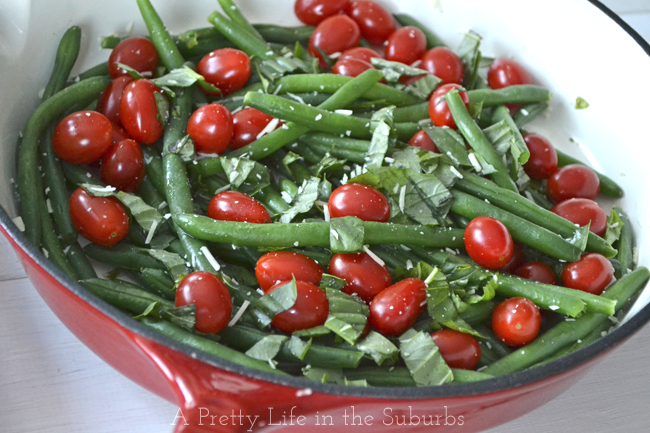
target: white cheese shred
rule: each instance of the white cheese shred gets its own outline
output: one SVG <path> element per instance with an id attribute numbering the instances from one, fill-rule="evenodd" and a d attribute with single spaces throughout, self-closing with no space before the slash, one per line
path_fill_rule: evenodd
<path id="1" fill-rule="evenodd" d="M 450 170 L 454 175 L 460 179 L 464 178 L 463 177 L 463 176 L 453 165 L 452 167 L 451 165 Z"/>
<path id="2" fill-rule="evenodd" d="M 376 262 L 381 266 L 384 266 L 385 264 L 386 263 L 373 252 L 367 247 L 369 246 L 364 245 L 364 251 Z"/>
<path id="3" fill-rule="evenodd" d="M 256 139 L 260 139 L 263 136 L 271 132 L 276 128 L 279 123 L 280 120 L 277 118 L 273 118 L 256 137 Z"/>
<path id="4" fill-rule="evenodd" d="M 145 240 L 145 245 L 149 245 L 154 235 L 158 224 L 158 220 L 153 220 L 150 228 L 148 232 L 147 236 Z"/>
<path id="5" fill-rule="evenodd" d="M 482 172 L 482 167 L 479 162 L 474 153 L 469 153 L 468 159 L 469 157 L 470 162 L 474 168 L 478 173 Z"/>
<path id="6" fill-rule="evenodd" d="M 213 267 L 215 271 L 219 271 L 220 269 L 220 265 L 206 246 L 201 246 L 200 250 L 204 255 L 208 261 Z"/>
<path id="7" fill-rule="evenodd" d="M 239 320 L 245 312 L 250 303 L 248 300 L 244 300 L 244 301 L 239 309 L 228 324 L 228 327 L 231 327 L 235 325 Z"/>
<path id="8" fill-rule="evenodd" d="M 405 185 L 401 187 L 399 195 L 399 208 L 402 213 L 405 213 L 405 201 L 406 187 Z"/>
<path id="9" fill-rule="evenodd" d="M 324 216 L 324 220 L 327 222 L 331 221 L 330 220 L 330 214 L 329 209 L 326 203 L 323 207 Z"/>

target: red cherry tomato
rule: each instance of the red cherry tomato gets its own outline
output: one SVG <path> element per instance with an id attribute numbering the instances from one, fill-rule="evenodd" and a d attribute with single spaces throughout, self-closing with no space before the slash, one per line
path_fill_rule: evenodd
<path id="1" fill-rule="evenodd" d="M 451 329 L 444 329 L 433 333 L 431 335 L 443 358 L 450 368 L 473 370 L 477 368 L 481 355 L 481 348 L 476 339 L 471 335 Z"/>
<path id="2" fill-rule="evenodd" d="M 294 11 L 298 19 L 305 24 L 314 26 L 317 25 L 325 19 L 342 11 L 348 3 L 348 0 L 296 0 L 294 7 Z"/>
<path id="3" fill-rule="evenodd" d="M 513 243 L 514 248 L 513 249 L 513 253 L 512 257 L 506 266 L 500 269 L 500 271 L 509 273 L 513 274 L 525 261 L 525 254 L 523 244 L 515 241 Z"/>
<path id="4" fill-rule="evenodd" d="M 498 89 L 514 85 L 533 84 L 533 80 L 526 70 L 519 64 L 513 60 L 504 58 L 498 58 L 493 62 L 488 71 L 488 83 L 491 88 Z"/>
<path id="5" fill-rule="evenodd" d="M 326 67 L 321 54 L 319 53 L 318 48 L 328 54 L 341 53 L 350 48 L 358 45 L 361 35 L 358 25 L 352 19 L 345 15 L 335 15 L 327 18 L 319 24 L 313 32 L 308 42 L 309 53 L 316 58 L 320 59 L 322 67 Z"/>
<path id="6" fill-rule="evenodd" d="M 589 230 L 593 233 L 601 237 L 605 234 L 607 227 L 607 214 L 595 201 L 583 198 L 575 198 L 560 202 L 551 209 L 552 212 L 582 227 L 590 224 Z"/>
<path id="7" fill-rule="evenodd" d="M 355 216 L 365 221 L 387 222 L 390 218 L 391 209 L 387 198 L 380 192 L 374 188 L 366 185 L 353 183 L 348 183 L 335 189 L 330 196 L 328 203 L 328 208 L 331 217 Z"/>
<path id="8" fill-rule="evenodd" d="M 207 215 L 215 220 L 244 222 L 255 223 L 271 223 L 271 218 L 269 213 L 263 205 L 253 198 L 245 194 L 234 191 L 223 191 L 213 197 L 208 206 Z"/>
<path id="9" fill-rule="evenodd" d="M 454 52 L 447 48 L 443 47 L 436 47 L 425 52 L 421 59 L 422 61 L 420 68 L 427 71 L 441 79 L 443 85 L 452 83 L 461 84 L 464 76 L 464 69 L 462 61 Z"/>
<path id="10" fill-rule="evenodd" d="M 128 233 L 129 225 L 129 219 L 124 207 L 119 200 L 113 197 L 94 197 L 88 194 L 83 188 L 79 187 L 72 194 L 69 201 L 69 209 L 72 222 L 77 231 L 85 238 L 96 244 L 109 247 L 115 245 L 125 238 Z"/>
<path id="11" fill-rule="evenodd" d="M 219 333 L 228 325 L 232 312 L 232 300 L 229 292 L 227 288 L 220 278 L 210 272 L 202 271 L 197 271 L 191 273 L 183 278 L 176 289 L 175 302 L 176 307 L 181 307 L 192 304 L 196 305 L 196 321 L 194 329 L 203 333 Z"/>
<path id="12" fill-rule="evenodd" d="M 315 284 L 320 283 L 324 271 L 322 267 L 312 259 L 304 255 L 298 253 L 286 251 L 275 251 L 263 255 L 257 262 L 255 270 L 256 277 L 261 289 L 266 293 L 274 285 L 280 281 L 288 281 L 294 278 L 298 281 L 303 281 Z"/>
<path id="13" fill-rule="evenodd" d="M 224 152 L 230 143 L 233 136 L 233 119 L 229 110 L 225 106 L 214 103 L 199 107 L 192 115 L 189 120 L 187 127 L 187 132 L 193 140 L 197 152 L 209 154 L 220 154 Z"/>
<path id="14" fill-rule="evenodd" d="M 112 122 L 120 124 L 119 115 L 119 106 L 125 86 L 133 80 L 130 76 L 126 75 L 117 77 L 113 80 L 100 96 L 97 105 L 97 111 L 103 114 Z"/>
<path id="15" fill-rule="evenodd" d="M 528 280 L 551 285 L 557 285 L 557 279 L 552 269 L 544 263 L 537 261 L 533 261 L 522 264 L 516 271 L 515 275 Z"/>
<path id="16" fill-rule="evenodd" d="M 146 76 L 152 76 L 158 64 L 159 57 L 154 45 L 150 40 L 140 37 L 132 37 L 123 40 L 113 49 L 109 58 L 108 63 L 109 75 L 113 78 L 128 74 L 125 70 L 118 67 L 117 63 L 123 64 L 132 68 Z"/>
<path id="17" fill-rule="evenodd" d="M 138 143 L 131 139 L 125 139 L 111 146 L 102 158 L 101 169 L 101 180 L 105 183 L 123 191 L 134 192 L 139 186 L 145 174 L 145 166 L 142 151 Z"/>
<path id="18" fill-rule="evenodd" d="M 94 111 L 78 111 L 67 116 L 58 123 L 53 134 L 53 148 L 57 156 L 64 161 L 75 165 L 87 164 L 99 160 L 111 145 L 113 138 L 113 127 L 110 121 L 101 113 Z"/>
<path id="19" fill-rule="evenodd" d="M 581 290 L 599 296 L 614 279 L 614 268 L 610 261 L 602 255 L 597 253 L 589 253 L 584 255 L 576 262 L 570 263 L 565 266 L 561 276 L 564 286 L 572 289 Z"/>
<path id="20" fill-rule="evenodd" d="M 329 265 L 328 272 L 332 275 L 346 280 L 347 284 L 342 290 L 344 293 L 357 295 L 367 303 L 369 304 L 377 294 L 391 285 L 392 283 L 390 272 L 385 265 L 381 265 L 365 252 L 363 253 L 335 254 L 331 259 Z"/>
<path id="21" fill-rule="evenodd" d="M 525 142 L 530 153 L 530 157 L 523 167 L 528 176 L 536 180 L 544 180 L 549 178 L 558 168 L 558 161 L 557 154 L 553 145 L 544 137 L 537 134 L 530 133 L 523 136 Z"/>
<path id="22" fill-rule="evenodd" d="M 446 126 L 455 129 L 457 128 L 456 124 L 450 111 L 446 100 L 443 96 L 453 89 L 461 89 L 461 86 L 457 84 L 447 84 L 440 87 L 434 91 L 429 100 L 429 115 L 435 126 L 442 127 Z M 462 90 L 459 90 L 459 94 L 467 108 L 469 105 L 469 97 L 466 91 Z"/>
<path id="23" fill-rule="evenodd" d="M 372 1 L 362 0 L 350 2 L 344 12 L 353 19 L 358 24 L 362 36 L 370 43 L 374 45 L 380 45 L 395 31 L 396 27 L 395 21 L 390 13 L 382 6 Z"/>
<path id="24" fill-rule="evenodd" d="M 421 280 L 414 278 L 408 278 L 390 286 L 375 296 L 373 300 L 370 304 L 370 314 L 369 319 L 371 324 L 377 331 L 386 336 L 391 337 L 398 337 L 414 325 L 419 316 L 426 308 L 426 284 Z"/>
<path id="25" fill-rule="evenodd" d="M 159 119 L 155 93 L 161 94 L 160 89 L 150 81 L 145 79 L 138 79 L 127 84 L 123 92 L 119 107 L 120 122 L 131 137 L 139 143 L 144 144 L 153 144 L 161 138 L 164 131 L 164 126 Z"/>
<path id="26" fill-rule="evenodd" d="M 491 318 L 491 323 L 493 334 L 509 347 L 517 348 L 525 345 L 533 341 L 539 333 L 542 319 L 539 309 L 533 302 L 525 298 L 510 298 L 498 304 L 493 311 Z"/>
<path id="27" fill-rule="evenodd" d="M 325 292 L 313 284 L 303 281 L 296 281 L 297 295 L 296 302 L 291 308 L 276 315 L 271 322 L 272 326 L 284 332 L 289 333 L 322 325 L 325 323 L 329 314 L 329 303 Z M 288 283 L 290 281 L 281 281 L 269 289 L 270 292 Z"/>
<path id="28" fill-rule="evenodd" d="M 131 139 L 126 131 L 123 127 L 118 124 L 114 123 L 112 123 L 113 131 L 113 137 L 112 144 L 114 144 L 118 143 L 123 140 L 127 139 Z"/>
<path id="29" fill-rule="evenodd" d="M 474 218 L 467 226 L 464 233 L 464 239 L 465 247 L 470 257 L 474 261 L 481 266 L 493 270 L 502 268 L 508 264 L 512 257 L 514 249 L 513 240 L 506 226 L 498 220 L 494 218 L 486 216 Z"/>
<path id="30" fill-rule="evenodd" d="M 355 77 L 359 75 L 369 69 L 375 69 L 370 63 L 360 60 L 351 58 L 341 59 L 339 58 L 334 65 L 331 73 L 344 76 Z"/>
<path id="31" fill-rule="evenodd" d="M 232 115 L 233 121 L 233 136 L 228 148 L 236 150 L 256 140 L 257 137 L 273 118 L 265 113 L 254 108 L 250 107 L 236 112 Z M 280 127 L 281 121 L 278 125 Z"/>
<path id="32" fill-rule="evenodd" d="M 389 37 L 386 42 L 384 56 L 387 60 L 399 62 L 410 65 L 421 58 L 425 52 L 427 44 L 425 34 L 419 29 L 412 26 L 406 26 L 394 31 Z"/>
<path id="33" fill-rule="evenodd" d="M 547 193 L 551 200 L 556 203 L 573 198 L 587 198 L 593 200 L 597 197 L 600 191 L 600 180 L 594 171 L 588 167 L 577 164 L 573 164 L 562 167 L 553 174 L 548 180 L 547 189 Z"/>
<path id="34" fill-rule="evenodd" d="M 418 147 L 424 150 L 427 150 L 436 153 L 440 153 L 436 145 L 426 131 L 422 130 L 417 133 L 409 140 L 408 144 L 411 146 Z"/>
<path id="35" fill-rule="evenodd" d="M 354 59 L 361 60 L 370 64 L 372 64 L 372 58 L 383 58 L 376 51 L 370 48 L 364 47 L 355 47 L 347 50 L 343 52 L 339 58 L 339 60 L 346 59 Z"/>
<path id="36" fill-rule="evenodd" d="M 222 96 L 226 96 L 243 88 L 250 78 L 251 74 L 251 61 L 248 55 L 242 51 L 231 48 L 222 48 L 211 52 L 204 56 L 199 62 L 197 66 L 197 72 L 205 78 L 208 83 L 212 84 L 221 90 Z"/>

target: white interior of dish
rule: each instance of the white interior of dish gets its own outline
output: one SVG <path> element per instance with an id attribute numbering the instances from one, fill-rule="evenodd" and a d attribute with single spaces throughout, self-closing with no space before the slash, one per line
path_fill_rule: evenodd
<path id="1" fill-rule="evenodd" d="M 618 182 L 625 190 L 626 196 L 618 202 L 630 215 L 636 232 L 639 264 L 649 266 L 650 260 L 645 245 L 649 244 L 650 229 L 642 216 L 650 214 L 650 201 L 646 199 L 646 187 L 650 185 L 648 120 L 644 107 L 650 96 L 650 58 L 630 35 L 587 0 L 493 0 L 489 2 L 478 0 L 377 0 L 391 11 L 408 13 L 427 25 L 452 48 L 457 48 L 464 32 L 471 29 L 483 36 L 482 51 L 485 56 L 514 58 L 528 69 L 538 83 L 551 89 L 554 95 L 547 117 L 541 117 L 526 128 L 547 136 L 558 148 L 589 163 Z M 64 31 L 71 25 L 80 25 L 83 33 L 81 60 L 75 68 L 75 73 L 106 60 L 109 53 L 99 48 L 99 37 L 111 34 L 146 34 L 135 0 L 113 0 L 109 2 L 75 0 L 0 0 L 0 178 L 0 202 L 13 217 L 17 214 L 10 180 L 15 177 L 15 146 L 20 130 L 39 101 L 39 92 L 44 88 L 52 68 L 56 47 Z M 154 5 L 172 33 L 178 33 L 191 28 L 208 26 L 207 17 L 217 6 L 215 0 L 195 0 L 188 2 L 153 0 Z M 293 25 L 299 24 L 293 13 L 293 0 L 239 0 L 240 6 L 251 21 Z M 634 314 L 650 301 L 650 290 L 646 290 L 629 313 Z M 573 105 L 578 95 L 590 103 L 589 109 L 576 110 Z"/>

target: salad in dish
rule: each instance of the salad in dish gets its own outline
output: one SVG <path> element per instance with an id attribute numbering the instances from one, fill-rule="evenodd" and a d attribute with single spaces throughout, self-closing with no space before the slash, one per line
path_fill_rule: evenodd
<path id="1" fill-rule="evenodd" d="M 354 386 L 430 386 L 483 380 L 533 367 L 584 347 L 605 334 L 650 277 L 646 267 L 636 268 L 633 231 L 624 211 L 615 207 L 608 215 L 595 200 L 600 196 L 621 197 L 623 192 L 612 180 L 555 149 L 547 138 L 526 129 L 528 122 L 545 111 L 552 92 L 535 84 L 526 70 L 512 59 L 484 57 L 479 34 L 469 32 L 456 52 L 410 16 L 394 15 L 373 1 L 296 1 L 295 13 L 305 26 L 290 29 L 271 24 L 251 25 L 231 0 L 219 0 L 223 10 L 207 17 L 211 26 L 171 36 L 149 0 L 136 0 L 150 34 L 137 37 L 108 36 L 101 43 L 111 51 L 107 61 L 75 77 L 69 77 L 79 51 L 80 28 L 70 27 L 59 44 L 54 70 L 43 95 L 43 101 L 26 124 L 18 149 L 18 191 L 26 236 L 64 272 L 98 296 L 163 335 L 232 362 L 265 371 Z"/>

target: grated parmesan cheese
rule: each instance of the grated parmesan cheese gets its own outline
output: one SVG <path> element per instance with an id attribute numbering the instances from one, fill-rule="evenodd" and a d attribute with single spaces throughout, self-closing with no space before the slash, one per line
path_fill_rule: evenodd
<path id="1" fill-rule="evenodd" d="M 385 264 L 386 263 L 373 252 L 367 247 L 369 246 L 364 245 L 364 251 L 375 261 L 381 266 L 384 266 Z"/>
<path id="2" fill-rule="evenodd" d="M 244 300 L 244 301 L 239 309 L 228 324 L 228 327 L 231 327 L 235 325 L 243 315 L 250 303 L 248 300 Z"/>
<path id="3" fill-rule="evenodd" d="M 213 267 L 215 271 L 219 271 L 220 269 L 220 265 L 206 246 L 201 246 L 200 250 L 204 255 L 208 261 Z"/>

